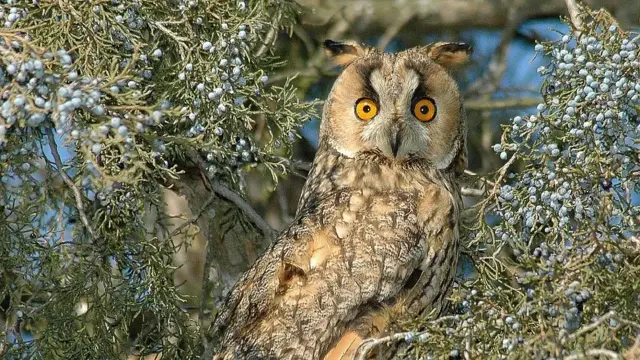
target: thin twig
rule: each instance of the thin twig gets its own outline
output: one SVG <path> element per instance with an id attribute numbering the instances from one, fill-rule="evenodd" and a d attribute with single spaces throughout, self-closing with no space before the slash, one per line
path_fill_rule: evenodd
<path id="1" fill-rule="evenodd" d="M 430 334 L 426 331 L 421 332 L 405 332 L 397 333 L 380 338 L 369 338 L 362 341 L 356 349 L 353 356 L 353 359 L 362 360 L 366 360 L 370 352 L 377 346 L 393 342 L 404 341 L 413 341 L 420 342 L 423 337 Z M 432 321 L 431 324 L 437 324 L 449 320 L 459 320 L 459 317 L 455 315 L 441 317 Z"/>
<path id="2" fill-rule="evenodd" d="M 268 160 L 277 163 L 285 168 L 288 172 L 301 178 L 306 179 L 309 172 L 312 166 L 312 162 L 308 162 L 300 160 L 295 160 L 279 156 L 272 156 Z"/>
<path id="3" fill-rule="evenodd" d="M 256 52 L 255 55 L 256 58 L 260 58 L 269 48 L 273 46 L 274 43 L 277 38 L 278 29 L 276 26 L 272 26 L 271 28 L 264 38 L 260 47 Z M 273 24 L 279 24 L 282 16 L 282 13 L 279 9 L 274 17 Z"/>
<path id="4" fill-rule="evenodd" d="M 203 205 L 199 212 L 191 219 L 187 221 L 186 221 L 171 232 L 172 233 L 168 236 L 172 237 L 176 235 L 182 231 L 185 228 L 191 225 L 196 223 L 201 216 L 205 213 L 207 209 L 213 202 L 215 198 L 215 196 L 211 196 Z"/>
<path id="5" fill-rule="evenodd" d="M 174 40 L 178 45 L 180 54 L 182 58 L 184 58 L 185 52 L 189 52 L 189 47 L 184 43 L 190 40 L 187 38 L 181 37 L 177 35 L 163 25 L 163 22 L 159 22 L 155 21 L 157 22 L 152 22 L 153 25 L 162 32 Z"/>
<path id="6" fill-rule="evenodd" d="M 481 189 L 470 188 L 466 187 L 462 187 L 461 191 L 462 195 L 466 196 L 481 197 L 486 193 L 486 191 Z"/>
<path id="7" fill-rule="evenodd" d="M 510 167 L 515 161 L 516 160 L 519 153 L 517 150 L 506 163 L 501 167 L 499 171 L 499 175 L 496 181 L 495 183 L 494 181 L 493 187 L 491 192 L 491 196 L 501 193 L 500 192 L 498 188 L 502 182 L 507 172 Z"/>
<path id="8" fill-rule="evenodd" d="M 417 334 L 414 332 L 404 332 L 400 333 L 397 333 L 377 339 L 372 339 L 374 338 L 364 340 L 358 347 L 353 355 L 360 354 L 354 359 L 361 360 L 366 360 L 370 352 L 376 347 L 380 345 L 389 343 L 393 342 L 404 341 L 408 338 L 412 338 L 417 335 L 418 336 L 422 335 L 422 333 Z"/>
<path id="9" fill-rule="evenodd" d="M 193 151 L 191 153 L 191 158 L 196 164 L 207 184 L 213 192 L 229 201 L 233 203 L 243 212 L 246 217 L 254 223 L 269 240 L 273 241 L 277 234 L 263 218 L 255 211 L 251 205 L 238 194 L 221 183 L 214 180 L 207 175 L 205 162 L 197 152 Z"/>
<path id="10" fill-rule="evenodd" d="M 569 339 L 574 340 L 580 336 L 586 333 L 591 331 L 600 326 L 608 320 L 614 318 L 621 323 L 631 326 L 635 327 L 636 329 L 640 329 L 640 324 L 634 321 L 619 317 L 613 310 L 608 312 L 591 323 L 583 327 L 574 333 L 569 335 Z M 594 354 L 597 355 L 602 355 L 611 357 L 610 355 L 604 354 Z M 587 350 L 584 354 L 590 355 Z M 620 357 L 612 357 L 614 358 L 618 359 Z M 598 350 L 597 348 L 593 350 Z"/>
<path id="11" fill-rule="evenodd" d="M 64 181 L 74 193 L 75 200 L 78 213 L 84 226 L 90 234 L 95 241 L 95 234 L 89 222 L 85 211 L 81 192 L 68 175 L 63 169 L 63 165 L 59 154 L 57 148 L 52 128 L 48 127 L 46 131 L 49 142 L 49 145 L 57 167 L 57 171 Z"/>
<path id="12" fill-rule="evenodd" d="M 495 183 L 492 181 L 483 176 L 479 176 L 478 174 L 474 172 L 469 170 L 465 170 L 464 173 L 471 176 L 478 177 L 484 182 L 492 186 L 495 186 Z"/>
<path id="13" fill-rule="evenodd" d="M 307 172 L 311 170 L 312 166 L 312 162 L 308 162 L 300 160 L 295 160 L 278 156 L 276 156 L 271 159 L 285 165 L 290 171 L 294 171 L 301 170 Z"/>
<path id="14" fill-rule="evenodd" d="M 578 354 L 574 354 L 564 357 L 565 360 L 573 360 L 582 359 L 588 357 L 601 356 L 605 356 L 610 359 L 622 359 L 618 354 L 613 351 L 605 349 L 590 349 Z"/>
<path id="15" fill-rule="evenodd" d="M 570 339 L 574 340 L 583 334 L 593 330 L 594 329 L 599 326 L 605 321 L 610 319 L 614 317 L 616 315 L 614 311 L 609 311 L 609 312 L 605 314 L 599 318 L 595 321 L 588 325 L 583 327 L 574 333 L 570 334 Z"/>
<path id="16" fill-rule="evenodd" d="M 465 360 L 470 360 L 471 358 L 472 349 L 471 340 L 471 332 L 468 332 L 466 336 L 465 337 L 465 349 L 464 354 Z"/>

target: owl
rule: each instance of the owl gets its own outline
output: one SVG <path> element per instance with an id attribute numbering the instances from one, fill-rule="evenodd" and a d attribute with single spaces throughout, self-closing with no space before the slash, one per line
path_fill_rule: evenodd
<path id="1" fill-rule="evenodd" d="M 295 220 L 238 281 L 214 320 L 213 329 L 219 350 L 213 359 L 350 359 L 364 338 L 383 336 L 389 329 L 390 321 L 402 314 L 441 313 L 456 271 L 459 232 L 458 223 L 462 202 L 458 180 L 466 165 L 465 118 L 461 96 L 449 70 L 466 62 L 471 54 L 470 46 L 460 43 L 437 43 L 394 53 L 387 53 L 352 42 L 327 41 L 323 45 L 336 65 L 343 67 L 324 105 L 317 153 L 300 199 Z"/>

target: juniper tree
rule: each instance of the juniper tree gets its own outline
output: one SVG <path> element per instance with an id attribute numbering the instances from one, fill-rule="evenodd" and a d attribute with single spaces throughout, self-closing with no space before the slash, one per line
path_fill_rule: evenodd
<path id="1" fill-rule="evenodd" d="M 49 2 L 8 0 L 1 5 L 0 16 L 5 26 L 0 32 L 1 67 L 0 168 L 0 294 L 4 320 L 0 355 L 18 358 L 120 358 L 131 354 L 162 353 L 165 358 L 190 358 L 202 355 L 205 327 L 187 312 L 184 305 L 195 303 L 174 284 L 172 257 L 177 250 L 161 215 L 149 224 L 148 216 L 164 212 L 163 190 L 183 180 L 193 168 L 224 196 L 241 199 L 243 170 L 259 166 L 274 178 L 287 170 L 285 157 L 299 127 L 313 112 L 313 104 L 300 102 L 290 84 L 266 87 L 269 74 L 281 64 L 271 53 L 275 33 L 290 24 L 298 9 L 291 1 L 74 1 Z M 262 126 L 264 136 L 258 141 L 253 136 L 256 126 Z M 245 219 L 247 232 L 261 226 Z"/>
<path id="2" fill-rule="evenodd" d="M 219 248 L 204 246 L 204 270 L 194 290 L 178 281 L 174 258 L 191 243 L 171 241 L 178 236 L 188 240 L 199 230 L 212 245 L 234 243 L 259 249 L 269 243 L 272 231 L 244 201 L 244 176 L 248 169 L 261 170 L 266 183 L 272 184 L 294 164 L 287 157 L 299 126 L 313 114 L 314 104 L 300 101 L 290 83 L 268 87 L 269 77 L 281 64 L 272 52 L 278 30 L 293 23 L 298 7 L 291 1 L 68 1 L 50 2 L 5 0 L 1 6 L 0 65 L 0 297 L 3 323 L 0 355 L 11 358 L 112 358 L 159 353 L 168 358 L 208 358 L 212 353 L 207 326 L 219 296 L 241 270 Z M 389 341 L 402 341 L 407 358 L 579 358 L 584 355 L 614 357 L 638 351 L 640 287 L 638 228 L 638 192 L 640 124 L 638 118 L 640 84 L 637 35 L 623 31 L 607 13 L 582 9 L 582 26 L 575 26 L 560 41 L 540 44 L 535 49 L 549 56 L 550 64 L 538 70 L 545 82 L 537 113 L 513 117 L 493 150 L 507 163 L 494 174 L 468 179 L 485 190 L 486 199 L 469 209 L 464 258 L 474 269 L 471 276 L 461 276 L 452 294 L 452 313 L 442 318 L 397 319 L 394 336 L 365 343 L 365 348 Z M 174 217 L 166 215 L 166 189 L 187 197 L 192 217 L 176 226 Z"/>

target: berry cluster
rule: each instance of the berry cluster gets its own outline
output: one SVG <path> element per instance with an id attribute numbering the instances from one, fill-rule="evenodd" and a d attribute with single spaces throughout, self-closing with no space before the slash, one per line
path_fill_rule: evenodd
<path id="1" fill-rule="evenodd" d="M 637 236 L 640 231 L 640 205 L 636 198 L 640 189 L 640 45 L 638 36 L 620 30 L 607 15 L 589 13 L 592 23 L 580 31 L 574 30 L 557 41 L 537 45 L 535 50 L 548 56 L 550 64 L 537 70 L 544 79 L 541 101 L 534 114 L 514 117 L 504 128 L 502 140 L 492 148 L 506 163 L 494 177 L 496 191 L 490 191 L 488 199 L 475 206 L 484 219 L 472 229 L 468 245 L 474 267 L 453 290 L 456 318 L 445 326 L 440 320 L 410 322 L 429 332 L 424 341 L 410 344 L 416 355 L 438 357 L 527 358 L 552 359 L 583 354 L 586 349 L 606 348 L 623 353 L 640 330 L 637 326 L 640 286 L 628 280 L 640 276 L 637 265 Z"/>

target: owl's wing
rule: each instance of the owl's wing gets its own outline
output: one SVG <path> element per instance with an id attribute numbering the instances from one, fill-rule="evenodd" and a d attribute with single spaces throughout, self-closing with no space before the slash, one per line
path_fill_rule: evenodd
<path id="1" fill-rule="evenodd" d="M 281 235 L 251 267 L 243 275 L 233 287 L 224 304 L 217 314 L 213 326 L 215 335 L 221 336 L 222 346 L 228 340 L 229 335 L 239 334 L 243 326 L 253 323 L 265 313 L 272 304 L 273 299 L 280 285 L 278 276 L 282 266 L 283 250 L 292 240 L 291 236 L 294 231 L 290 230 Z"/>
<path id="2" fill-rule="evenodd" d="M 422 229 L 417 224 L 415 199 L 409 194 L 393 194 L 369 200 L 363 193 L 343 191 L 331 195 L 301 214 L 290 228 L 281 235 L 277 241 L 252 267 L 235 286 L 214 324 L 222 334 L 221 348 L 217 359 L 253 358 L 304 359 L 320 359 L 343 333 L 346 327 L 368 304 L 383 303 L 398 293 L 413 271 L 419 267 L 425 254 Z"/>

